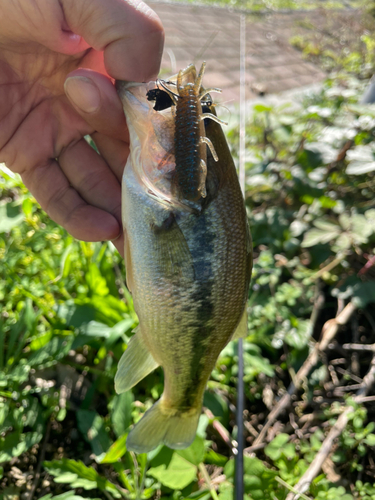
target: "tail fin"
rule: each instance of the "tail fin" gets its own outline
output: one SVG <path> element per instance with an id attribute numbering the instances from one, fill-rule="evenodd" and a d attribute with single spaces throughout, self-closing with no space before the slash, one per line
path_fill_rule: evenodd
<path id="1" fill-rule="evenodd" d="M 167 446 L 174 449 L 182 449 L 188 447 L 194 440 L 200 414 L 200 409 L 191 409 L 184 413 L 179 412 L 167 409 L 163 409 L 163 402 L 161 398 L 145 414 L 130 433 L 127 439 L 127 449 L 139 453 L 147 453 L 163 443 Z"/>

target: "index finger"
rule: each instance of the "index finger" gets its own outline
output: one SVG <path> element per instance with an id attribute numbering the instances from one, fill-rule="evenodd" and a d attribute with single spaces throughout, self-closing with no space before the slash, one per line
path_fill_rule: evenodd
<path id="1" fill-rule="evenodd" d="M 159 71 L 164 41 L 164 31 L 160 19 L 153 10 L 140 0 L 61 0 L 61 4 L 67 24 L 73 32 L 83 37 L 90 46 L 99 51 L 104 51 L 104 61 L 106 69 L 109 75 L 116 79 L 141 82 L 155 79 Z"/>

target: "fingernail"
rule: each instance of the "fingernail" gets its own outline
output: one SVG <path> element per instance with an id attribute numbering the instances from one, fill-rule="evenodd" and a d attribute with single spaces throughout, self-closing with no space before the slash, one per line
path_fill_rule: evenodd
<path id="1" fill-rule="evenodd" d="M 117 237 L 111 239 L 111 241 L 112 243 L 116 241 L 122 236 L 123 232 L 122 228 L 120 231 L 120 232 Z"/>
<path id="2" fill-rule="evenodd" d="M 67 78 L 64 85 L 65 91 L 70 100 L 81 110 L 86 113 L 92 113 L 98 110 L 100 105 L 100 95 L 99 90 L 95 84 L 89 78 L 78 76 L 77 76 Z"/>

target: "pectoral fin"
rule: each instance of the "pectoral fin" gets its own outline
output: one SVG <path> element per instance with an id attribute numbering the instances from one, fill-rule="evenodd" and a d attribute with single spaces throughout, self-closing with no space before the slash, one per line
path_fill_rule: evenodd
<path id="1" fill-rule="evenodd" d="M 131 388 L 155 369 L 159 366 L 148 350 L 139 332 L 130 339 L 127 350 L 125 351 L 120 360 L 115 378 L 115 389 L 118 394 L 125 392 Z"/>
<path id="2" fill-rule="evenodd" d="M 172 211 L 160 226 L 154 226 L 155 239 L 154 248 L 154 253 L 156 264 L 159 269 L 160 275 L 169 280 L 182 279 L 194 280 L 194 268 L 191 254 L 184 236 L 177 222 Z"/>
<path id="3" fill-rule="evenodd" d="M 232 340 L 236 340 L 240 338 L 246 338 L 248 335 L 248 322 L 247 311 L 245 307 L 245 310 L 242 316 L 239 324 L 232 337 Z"/>

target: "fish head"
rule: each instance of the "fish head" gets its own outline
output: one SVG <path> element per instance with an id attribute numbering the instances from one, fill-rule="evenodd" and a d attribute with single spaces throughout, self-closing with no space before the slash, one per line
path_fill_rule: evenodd
<path id="1" fill-rule="evenodd" d="M 218 189 L 225 180 L 225 171 L 234 164 L 225 138 L 220 125 L 208 119 L 202 121 L 202 134 L 210 140 L 218 154 L 219 161 L 215 161 L 204 143 L 199 145 L 202 160 L 207 164 L 207 171 L 203 187 L 196 198 L 186 198 L 176 186 L 175 133 L 177 78 L 184 87 L 193 86 L 197 76 L 195 65 L 191 65 L 166 80 L 153 81 L 146 83 L 140 83 L 117 81 L 116 87 L 124 108 L 130 137 L 130 155 L 124 172 L 126 176 L 126 169 L 132 169 L 138 180 L 148 195 L 170 208 L 183 209 L 192 212 L 201 212 L 204 208 L 217 194 Z M 209 93 L 202 101 L 202 110 L 205 113 L 217 115 Z"/>
<path id="2" fill-rule="evenodd" d="M 170 107 L 157 112 L 154 108 L 155 101 L 147 99 L 151 92 L 158 89 L 155 81 L 144 83 L 140 83 L 117 81 L 116 86 L 118 93 L 123 105 L 129 131 L 130 141 L 130 154 L 125 168 L 124 175 L 126 174 L 126 169 L 132 169 L 139 182 L 150 196 L 158 198 L 162 203 L 172 203 L 171 183 L 172 173 L 175 169 L 175 160 L 173 152 L 174 132 L 174 116 Z"/>

